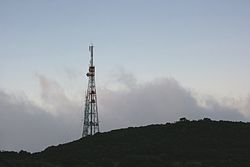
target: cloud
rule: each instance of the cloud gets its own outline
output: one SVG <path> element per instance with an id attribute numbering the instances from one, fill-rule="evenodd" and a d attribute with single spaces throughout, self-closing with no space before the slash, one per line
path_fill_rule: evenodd
<path id="1" fill-rule="evenodd" d="M 79 138 L 81 135 L 81 108 L 73 102 L 67 99 L 59 85 L 55 82 L 43 76 L 38 75 L 39 82 L 40 82 L 42 102 L 47 104 L 44 108 L 38 105 L 27 98 L 19 97 L 0 91 L 0 150 L 21 150 L 21 149 L 34 152 L 44 149 L 48 146 L 67 142 Z"/>
<path id="2" fill-rule="evenodd" d="M 137 80 L 135 76 L 131 73 L 126 72 L 124 68 L 120 68 L 118 71 L 117 70 L 115 74 L 114 72 L 114 77 L 113 77 L 117 82 L 122 84 L 124 87 L 129 89 L 130 87 L 130 89 L 137 85 Z"/>
<path id="3" fill-rule="evenodd" d="M 172 122 L 177 120 L 181 117 L 185 117 L 189 119 L 198 119 L 206 117 L 219 120 L 240 120 L 245 121 L 246 119 L 236 108 L 223 105 L 212 98 L 203 99 L 203 105 L 200 105 L 199 101 L 193 97 L 192 92 L 184 88 L 173 78 L 164 78 L 140 84 L 136 83 L 136 79 L 132 74 L 128 74 L 123 71 L 122 75 L 118 76 L 117 83 L 126 85 L 126 89 L 118 89 L 113 90 L 106 88 L 99 88 L 97 93 L 98 97 L 99 113 L 100 127 L 102 131 L 106 131 L 123 127 L 149 125 L 147 124 Z M 82 129 L 83 101 L 78 102 L 69 98 L 64 91 L 64 90 L 57 82 L 42 75 L 36 74 L 39 83 L 40 89 L 41 104 L 37 104 L 27 97 L 22 97 L 0 91 L 0 150 L 15 150 L 40 151 L 48 146 L 71 141 L 80 138 Z"/>
<path id="4" fill-rule="evenodd" d="M 203 99 L 203 106 L 199 104 L 197 99 L 192 94 L 192 92 L 184 88 L 173 78 L 163 78 L 157 80 L 141 84 L 134 83 L 127 91 L 119 91 L 107 89 L 101 89 L 99 98 L 100 106 L 100 114 L 101 125 L 103 125 L 104 129 L 108 129 L 132 126 L 138 126 L 156 123 L 165 123 L 169 121 L 172 122 L 177 120 L 181 117 L 185 117 L 189 119 L 199 119 L 207 117 L 217 120 L 239 120 L 244 121 L 247 119 L 235 108 L 223 105 L 212 98 Z M 124 77 L 128 76 L 128 79 L 122 78 L 128 86 L 127 81 L 131 79 L 131 75 L 121 75 Z"/>
<path id="5" fill-rule="evenodd" d="M 43 106 L 49 107 L 47 109 L 51 110 L 50 111 L 50 112 L 54 112 L 67 113 L 68 109 L 75 108 L 73 107 L 77 105 L 66 96 L 64 91 L 61 87 L 57 82 L 42 75 L 36 74 L 37 79 L 38 78 L 40 86 L 41 92 L 40 96 L 41 96 L 43 104 Z M 66 112 L 65 110 L 66 108 Z"/>
<path id="6" fill-rule="evenodd" d="M 82 75 L 82 71 L 80 70 L 76 70 L 76 69 L 72 67 L 64 66 L 63 70 L 66 77 L 70 80 L 74 80 L 80 76 L 78 75 Z"/>

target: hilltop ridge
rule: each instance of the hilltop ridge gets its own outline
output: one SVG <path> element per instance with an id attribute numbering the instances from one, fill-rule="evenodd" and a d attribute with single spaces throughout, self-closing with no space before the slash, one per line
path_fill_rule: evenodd
<path id="1" fill-rule="evenodd" d="M 0 152 L 0 166 L 35 166 L 64 166 L 109 167 L 114 167 L 143 166 L 148 167 L 152 166 L 169 167 L 231 167 L 238 167 L 250 166 L 250 123 L 223 121 L 213 121 L 207 118 L 196 121 L 190 121 L 183 118 L 180 121 L 158 125 L 152 125 L 141 127 L 131 127 L 124 129 L 115 130 L 108 132 L 95 134 L 94 136 L 90 136 L 68 143 L 49 147 L 43 151 L 33 154 L 23 151 L 18 153 L 10 152 Z"/>

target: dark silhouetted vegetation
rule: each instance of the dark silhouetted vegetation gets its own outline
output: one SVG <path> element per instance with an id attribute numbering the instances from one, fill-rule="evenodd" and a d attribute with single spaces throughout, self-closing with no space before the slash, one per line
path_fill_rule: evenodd
<path id="1" fill-rule="evenodd" d="M 168 123 L 164 125 L 151 125 L 144 127 L 131 127 L 126 129 L 114 130 L 110 132 L 100 133 L 70 143 L 49 147 L 41 152 L 31 154 L 22 150 L 18 153 L 12 152 L 0 152 L 0 167 L 24 166 L 49 167 L 55 166 L 62 167 L 127 167 L 135 166 L 138 167 L 228 167 L 250 167 L 250 123 L 222 121 L 213 121 L 208 118 L 197 121 L 190 121 L 185 118 L 181 118 L 177 123 Z"/>

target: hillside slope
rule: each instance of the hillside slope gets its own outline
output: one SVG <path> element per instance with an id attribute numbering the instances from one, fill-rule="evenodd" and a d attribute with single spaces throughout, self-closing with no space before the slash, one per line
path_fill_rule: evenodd
<path id="1" fill-rule="evenodd" d="M 35 154 L 30 154 L 26 152 L 16 153 L 0 153 L 0 166 L 13 166 L 17 165 L 32 166 L 80 166 L 93 167 L 97 166 L 104 167 L 113 167 L 143 166 L 148 167 L 152 166 L 187 167 L 239 167 L 250 166 L 250 123 L 218 121 L 213 121 L 206 119 L 198 121 L 190 121 L 184 120 L 172 124 L 168 123 L 164 125 L 152 125 L 144 127 L 130 128 L 111 131 L 112 132 L 101 133 L 91 136 L 69 143 L 57 146 L 50 147 L 43 151 Z"/>

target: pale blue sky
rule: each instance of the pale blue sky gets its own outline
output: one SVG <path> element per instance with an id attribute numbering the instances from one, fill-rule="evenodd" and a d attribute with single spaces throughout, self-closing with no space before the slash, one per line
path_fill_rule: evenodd
<path id="1" fill-rule="evenodd" d="M 223 96 L 247 96 L 250 91 L 250 10 L 250 1 L 246 0 L 179 0 L 175 1 L 165 0 L 107 0 L 103 1 L 65 0 L 0 0 L 0 88 L 4 90 L 17 91 L 25 91 L 29 94 L 35 93 L 38 86 L 35 74 L 41 74 L 53 78 L 70 92 L 70 86 L 74 89 L 73 93 L 86 88 L 87 78 L 81 78 L 80 72 L 85 73 L 87 69 L 89 58 L 88 45 L 93 42 L 95 46 L 95 60 L 97 68 L 97 83 L 101 86 L 111 82 L 114 71 L 123 68 L 136 76 L 139 81 L 151 80 L 162 77 L 173 77 L 186 87 L 202 93 Z M 74 79 L 67 77 L 68 74 L 74 74 Z"/>

